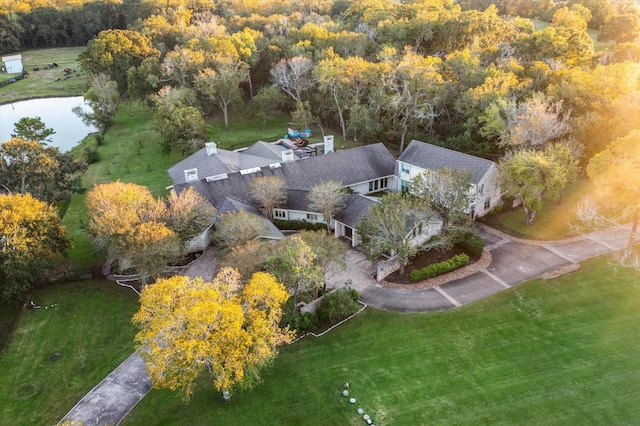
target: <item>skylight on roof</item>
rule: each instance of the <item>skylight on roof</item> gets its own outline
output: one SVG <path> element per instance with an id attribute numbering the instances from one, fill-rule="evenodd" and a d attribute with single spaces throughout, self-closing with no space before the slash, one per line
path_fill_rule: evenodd
<path id="1" fill-rule="evenodd" d="M 225 173 L 221 174 L 206 177 L 205 179 L 207 182 L 211 182 L 221 180 L 229 178 L 227 177 L 229 176 Z"/>
<path id="2" fill-rule="evenodd" d="M 245 175 L 258 172 L 262 169 L 259 167 L 252 167 L 254 168 L 245 169 L 240 171 L 241 175 Z"/>

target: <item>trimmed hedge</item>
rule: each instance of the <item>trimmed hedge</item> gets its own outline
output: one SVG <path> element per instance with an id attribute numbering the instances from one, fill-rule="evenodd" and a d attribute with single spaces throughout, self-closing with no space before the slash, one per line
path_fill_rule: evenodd
<path id="1" fill-rule="evenodd" d="M 413 282 L 418 282 L 428 278 L 431 278 L 452 271 L 469 263 L 469 256 L 463 253 L 455 256 L 448 260 L 433 264 L 421 269 L 412 271 L 410 275 L 410 280 Z"/>
<path id="2" fill-rule="evenodd" d="M 325 230 L 327 225 L 323 223 L 314 223 L 301 220 L 275 220 L 274 223 L 278 229 L 285 230 L 310 230 L 308 231 Z"/>
<path id="3" fill-rule="evenodd" d="M 459 247 L 464 251 L 472 256 L 472 257 L 477 258 L 481 257 L 485 244 L 484 240 L 480 237 L 474 234 L 468 233 L 470 234 L 465 235 L 462 241 L 458 242 L 457 245 Z"/>

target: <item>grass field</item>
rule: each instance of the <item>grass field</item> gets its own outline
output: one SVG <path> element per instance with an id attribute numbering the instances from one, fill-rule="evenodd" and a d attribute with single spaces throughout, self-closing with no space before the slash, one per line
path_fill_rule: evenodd
<path id="1" fill-rule="evenodd" d="M 84 141 L 76 150 L 80 151 L 88 146 L 96 146 L 101 160 L 89 166 L 83 178 L 83 187 L 89 190 L 96 184 L 118 180 L 135 183 L 148 187 L 155 196 L 167 195 L 166 187 L 172 184 L 166 170 L 182 158 L 178 153 L 166 154 L 162 153 L 158 134 L 154 129 L 152 111 L 136 103 L 123 102 L 120 106 L 116 119 L 104 136 L 104 144 L 97 147 L 95 138 L 91 137 Z M 74 244 L 66 263 L 75 268 L 82 268 L 94 265 L 101 261 L 95 254 L 88 237 L 81 225 L 86 213 L 85 203 L 86 193 L 74 195 L 64 216 L 64 223 Z"/>
<path id="2" fill-rule="evenodd" d="M 55 48 L 23 51 L 18 53 L 22 55 L 24 68 L 29 74 L 27 78 L 0 88 L 0 104 L 22 100 L 42 97 L 65 96 L 72 96 L 81 95 L 87 87 L 88 78 L 76 61 L 79 54 L 87 48 L 83 47 Z M 64 70 L 67 66 L 76 71 L 71 78 L 64 80 Z M 58 67 L 47 70 L 43 67 L 48 63 L 57 63 Z M 0 79 L 4 80 L 9 78 L 13 75 L 0 74 Z M 40 71 L 33 71 L 33 67 L 40 67 Z"/>
<path id="3" fill-rule="evenodd" d="M 524 224 L 524 212 L 522 208 L 512 211 L 499 214 L 498 219 L 504 227 L 511 229 L 524 236 L 542 240 L 555 240 L 573 236 L 574 234 L 570 227 L 571 224 L 576 224 L 575 210 L 580 200 L 592 190 L 592 183 L 586 178 L 580 178 L 566 189 L 563 194 L 562 204 L 558 205 L 554 200 L 549 197 L 545 197 L 543 207 L 537 214 L 534 225 L 528 226 Z"/>
<path id="4" fill-rule="evenodd" d="M 0 425 L 55 425 L 75 403 L 133 352 L 134 328 L 130 320 L 138 307 L 137 296 L 130 290 L 107 281 L 83 281 L 34 290 L 30 298 L 43 307 L 32 313 L 23 309 L 17 328 L 13 333 L 10 344 L 0 358 Z M 83 369 L 80 356 L 83 352 L 86 356 Z M 60 358 L 52 356 L 56 352 L 62 353 Z"/>
<path id="5" fill-rule="evenodd" d="M 637 385 L 640 379 L 640 358 L 636 355 L 640 342 L 640 288 L 637 274 L 626 271 L 612 272 L 605 258 L 585 262 L 582 270 L 552 281 L 536 280 L 459 309 L 442 313 L 402 315 L 369 309 L 345 325 L 318 339 L 303 340 L 282 350 L 273 367 L 264 374 L 264 382 L 252 391 L 236 395 L 227 404 L 204 381 L 189 406 L 182 406 L 171 392 L 153 390 L 133 411 L 123 424 L 129 425 L 219 424 L 248 425 L 361 425 L 364 421 L 355 413 L 358 406 L 363 407 L 378 425 L 457 424 L 524 424 L 555 425 L 578 424 L 635 424 L 638 419 Z M 349 382 L 351 393 L 358 401 L 354 406 L 339 394 L 345 382 Z"/>

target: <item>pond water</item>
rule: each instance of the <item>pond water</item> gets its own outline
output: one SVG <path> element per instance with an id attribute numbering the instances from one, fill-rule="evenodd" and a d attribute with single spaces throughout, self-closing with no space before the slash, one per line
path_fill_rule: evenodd
<path id="1" fill-rule="evenodd" d="M 24 117 L 40 117 L 46 126 L 53 129 L 56 133 L 50 136 L 51 141 L 47 145 L 58 147 L 62 152 L 66 152 L 75 146 L 90 133 L 97 131 L 94 127 L 85 125 L 80 118 L 71 111 L 74 107 L 80 105 L 87 109 L 82 96 L 74 97 L 44 98 L 16 102 L 9 104 L 0 105 L 0 142 L 8 141 L 14 131 L 14 124 Z"/>

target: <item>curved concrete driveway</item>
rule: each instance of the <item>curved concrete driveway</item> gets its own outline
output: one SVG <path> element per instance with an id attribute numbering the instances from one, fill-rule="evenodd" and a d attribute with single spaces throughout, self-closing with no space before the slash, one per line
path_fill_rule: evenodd
<path id="1" fill-rule="evenodd" d="M 384 287 L 374 279 L 375 267 L 357 250 L 348 250 L 346 270 L 328 276 L 327 283 L 329 288 L 343 287 L 350 279 L 350 285 L 358 290 L 362 301 L 375 308 L 398 312 L 431 312 L 447 310 L 481 299 L 563 266 L 625 247 L 630 230 L 626 227 L 611 229 L 572 241 L 534 244 L 514 241 L 508 237 L 504 237 L 491 230 L 484 230 L 480 233 L 492 255 L 492 261 L 487 268 L 435 287 L 423 290 L 396 289 Z M 137 351 L 78 402 L 61 421 L 81 421 L 85 426 L 110 424 L 117 426 L 128 413 L 151 389 L 151 383 L 144 364 Z M 190 276 L 200 276 L 207 280 L 211 279 L 215 264 L 213 253 L 210 249 L 183 273 Z"/>
<path id="2" fill-rule="evenodd" d="M 360 294 L 361 301 L 375 308 L 397 312 L 437 312 L 465 305 L 562 267 L 625 247 L 630 231 L 629 227 L 617 227 L 572 240 L 553 242 L 527 242 L 515 241 L 492 230 L 484 228 L 479 232 L 492 256 L 492 261 L 487 268 L 435 287 L 423 290 L 412 290 L 388 288 L 383 286 L 374 279 L 375 267 L 366 260 L 363 254 L 353 250 L 349 252 L 347 270 L 333 276 L 329 280 L 332 287 L 342 286 L 349 279 Z"/>

